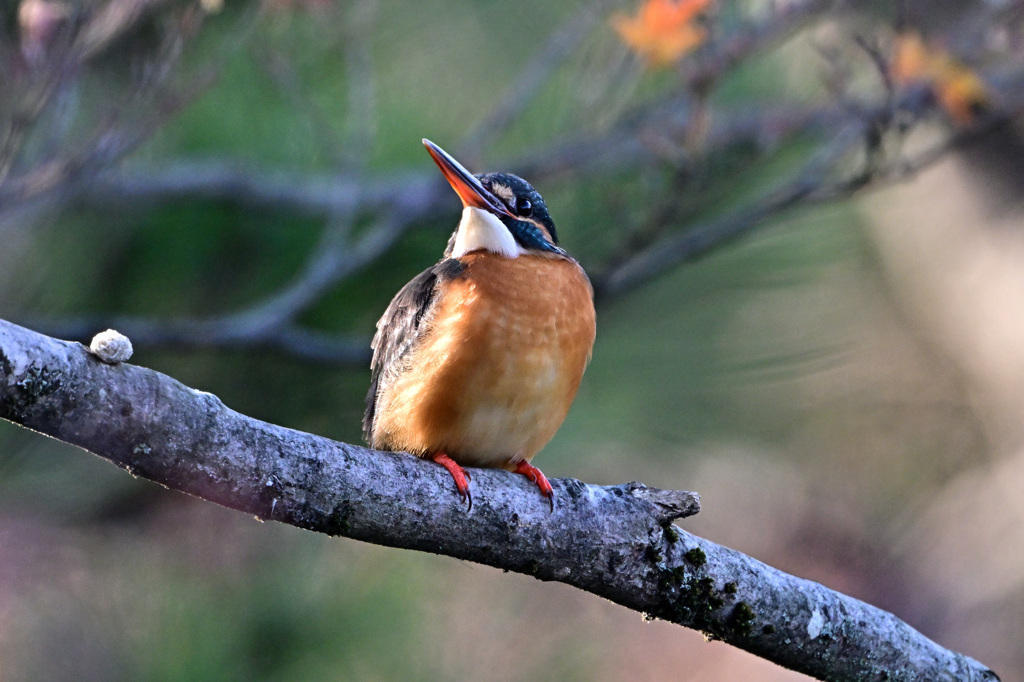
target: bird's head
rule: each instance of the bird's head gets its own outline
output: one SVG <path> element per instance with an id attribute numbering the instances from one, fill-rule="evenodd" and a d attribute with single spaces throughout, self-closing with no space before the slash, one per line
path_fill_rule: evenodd
<path id="1" fill-rule="evenodd" d="M 462 200 L 464 208 L 462 218 L 445 251 L 446 257 L 458 257 L 473 251 L 486 250 L 511 258 L 528 253 L 561 255 L 565 253 L 557 244 L 557 233 L 542 197 L 530 184 L 516 175 L 503 173 L 472 174 L 450 155 L 431 141 L 424 139 L 423 143 L 445 177 Z"/>

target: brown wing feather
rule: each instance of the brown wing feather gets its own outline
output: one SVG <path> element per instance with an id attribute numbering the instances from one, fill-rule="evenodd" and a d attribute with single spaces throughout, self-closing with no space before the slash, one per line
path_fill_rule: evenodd
<path id="1" fill-rule="evenodd" d="M 403 358 L 417 346 L 423 333 L 421 322 L 427 314 L 440 300 L 439 285 L 459 276 L 466 267 L 457 259 L 446 258 L 415 277 L 396 294 L 377 324 L 377 330 L 371 345 L 373 352 L 371 364 L 371 384 L 366 400 L 366 408 L 363 421 L 363 438 L 373 446 L 372 435 L 376 411 L 377 396 L 402 372 Z"/>

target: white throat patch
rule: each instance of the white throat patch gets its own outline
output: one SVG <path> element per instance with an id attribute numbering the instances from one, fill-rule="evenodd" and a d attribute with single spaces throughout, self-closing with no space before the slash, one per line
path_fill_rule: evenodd
<path id="1" fill-rule="evenodd" d="M 517 243 L 509 230 L 499 219 L 489 212 L 479 208 L 467 206 L 463 211 L 450 257 L 458 257 L 476 250 L 484 249 L 508 258 L 515 258 L 524 253 L 524 249 Z"/>

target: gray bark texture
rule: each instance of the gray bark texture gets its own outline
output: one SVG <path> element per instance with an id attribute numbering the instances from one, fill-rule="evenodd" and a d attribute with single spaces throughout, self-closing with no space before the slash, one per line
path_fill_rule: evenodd
<path id="1" fill-rule="evenodd" d="M 88 450 L 137 476 L 258 517 L 320 532 L 389 546 L 437 553 L 572 585 L 644 614 L 693 628 L 776 663 L 823 680 L 973 681 L 998 679 L 994 673 L 972 659 L 939 646 L 891 614 L 807 580 L 788 575 L 740 553 L 682 531 L 672 521 L 698 512 L 699 500 L 695 493 L 651 489 L 637 483 L 602 488 L 570 479 L 551 480 L 557 497 L 554 512 L 526 478 L 502 471 L 473 469 L 474 506 L 468 513 L 444 468 L 404 454 L 382 453 L 261 422 L 228 409 L 216 396 L 191 389 L 160 373 L 129 364 L 105 364 L 79 344 L 60 341 L 0 320 L 0 417 Z"/>

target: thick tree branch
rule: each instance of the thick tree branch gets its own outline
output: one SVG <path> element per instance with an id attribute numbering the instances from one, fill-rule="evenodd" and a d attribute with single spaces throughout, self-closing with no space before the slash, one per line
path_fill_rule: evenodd
<path id="1" fill-rule="evenodd" d="M 671 521 L 697 512 L 698 500 L 694 493 L 650 489 L 636 483 L 612 487 L 591 486 L 572 479 L 553 480 L 558 505 L 552 513 L 524 478 L 496 470 L 473 470 L 478 497 L 471 514 L 459 502 L 443 469 L 403 454 L 380 453 L 257 421 L 230 410 L 213 395 L 196 391 L 156 372 L 128 364 L 106 365 L 78 344 L 59 341 L 0 320 L 0 417 L 94 452 L 134 474 L 246 513 L 320 532 L 391 546 L 434 552 L 569 584 L 648 615 L 691 627 L 794 670 L 830 680 L 995 680 L 997 676 L 975 661 L 941 647 L 890 614 L 806 580 L 790 576 L 739 553 L 680 530 Z"/>

